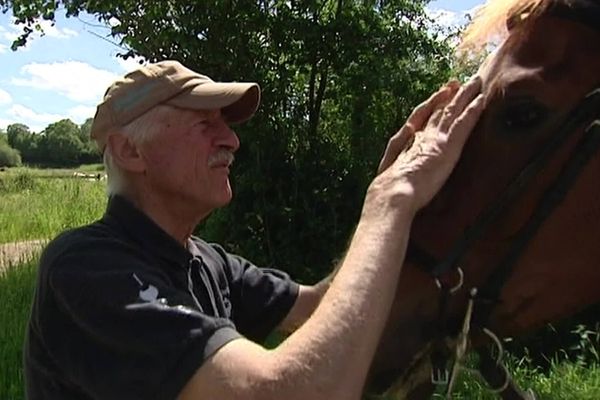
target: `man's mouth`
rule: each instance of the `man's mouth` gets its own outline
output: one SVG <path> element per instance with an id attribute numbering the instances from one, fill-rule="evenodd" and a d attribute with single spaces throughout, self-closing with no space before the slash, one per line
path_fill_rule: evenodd
<path id="1" fill-rule="evenodd" d="M 234 156 L 232 152 L 227 150 L 221 150 L 216 153 L 210 156 L 208 162 L 208 166 L 211 168 L 226 168 L 230 167 L 234 160 Z"/>

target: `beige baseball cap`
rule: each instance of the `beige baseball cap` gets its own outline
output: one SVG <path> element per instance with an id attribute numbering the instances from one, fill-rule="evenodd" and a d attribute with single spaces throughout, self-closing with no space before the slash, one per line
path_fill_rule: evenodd
<path id="1" fill-rule="evenodd" d="M 159 104 L 166 104 L 186 109 L 199 110 L 221 109 L 229 122 L 238 123 L 248 120 L 257 110 L 260 100 L 260 88 L 257 83 L 245 82 L 215 82 L 210 78 L 190 70 L 177 61 L 168 60 L 153 64 L 149 64 L 126 75 L 112 84 L 107 90 L 102 101 L 97 107 L 90 134 L 97 143 L 100 149 L 104 150 L 109 132 L 112 128 L 126 125 Z"/>

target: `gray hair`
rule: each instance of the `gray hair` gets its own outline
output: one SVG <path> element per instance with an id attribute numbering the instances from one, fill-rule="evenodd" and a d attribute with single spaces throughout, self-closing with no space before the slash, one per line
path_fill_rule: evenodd
<path id="1" fill-rule="evenodd" d="M 164 121 L 165 117 L 175 109 L 173 107 L 165 105 L 158 105 L 123 127 L 119 128 L 118 132 L 132 140 L 136 144 L 140 144 L 148 141 L 159 132 L 162 127 L 161 121 Z M 103 156 L 103 161 L 107 177 L 107 183 L 106 192 L 108 196 L 116 194 L 123 194 L 127 185 L 127 180 L 122 170 L 114 161 L 110 146 L 106 146 Z"/>

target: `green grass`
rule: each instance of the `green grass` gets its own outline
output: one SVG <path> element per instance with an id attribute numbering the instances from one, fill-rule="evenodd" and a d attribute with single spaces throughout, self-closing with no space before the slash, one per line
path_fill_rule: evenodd
<path id="1" fill-rule="evenodd" d="M 33 294 L 37 261 L 33 260 L 22 265 L 11 267 L 0 276 L 0 400 L 24 400 L 24 392 L 22 366 L 22 352 L 23 340 Z"/>
<path id="2" fill-rule="evenodd" d="M 4 243 L 24 240 L 50 238 L 65 229 L 89 223 L 101 216 L 105 208 L 106 200 L 104 181 L 100 181 L 71 178 L 73 170 L 40 170 L 20 168 L 15 168 L 0 174 L 0 243 Z"/>
<path id="3" fill-rule="evenodd" d="M 545 372 L 533 365 L 526 358 L 517 359 L 508 355 L 507 360 L 507 366 L 511 373 L 515 382 L 524 390 L 531 388 L 535 393 L 538 400 L 600 400 L 600 364 L 598 360 L 587 364 L 579 362 L 572 362 L 565 360 L 554 360 L 549 371 Z M 498 396 L 491 392 L 486 383 L 465 372 L 459 379 L 453 396 L 453 400 L 498 400 Z M 442 399 L 442 396 L 436 396 L 437 399 Z"/>

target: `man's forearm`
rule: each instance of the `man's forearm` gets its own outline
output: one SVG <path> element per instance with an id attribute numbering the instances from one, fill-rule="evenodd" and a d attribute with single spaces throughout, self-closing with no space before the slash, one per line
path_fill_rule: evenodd
<path id="1" fill-rule="evenodd" d="M 387 318 L 395 291 L 408 238 L 411 219 L 408 215 L 403 221 L 390 221 L 386 224 L 370 224 L 366 222 L 359 224 L 348 252 L 321 303 L 304 325 L 279 346 L 273 353 L 278 368 L 286 369 L 281 375 L 295 376 L 294 383 L 297 388 L 304 382 L 316 391 L 310 395 L 346 399 L 359 396 L 380 336 Z"/>

